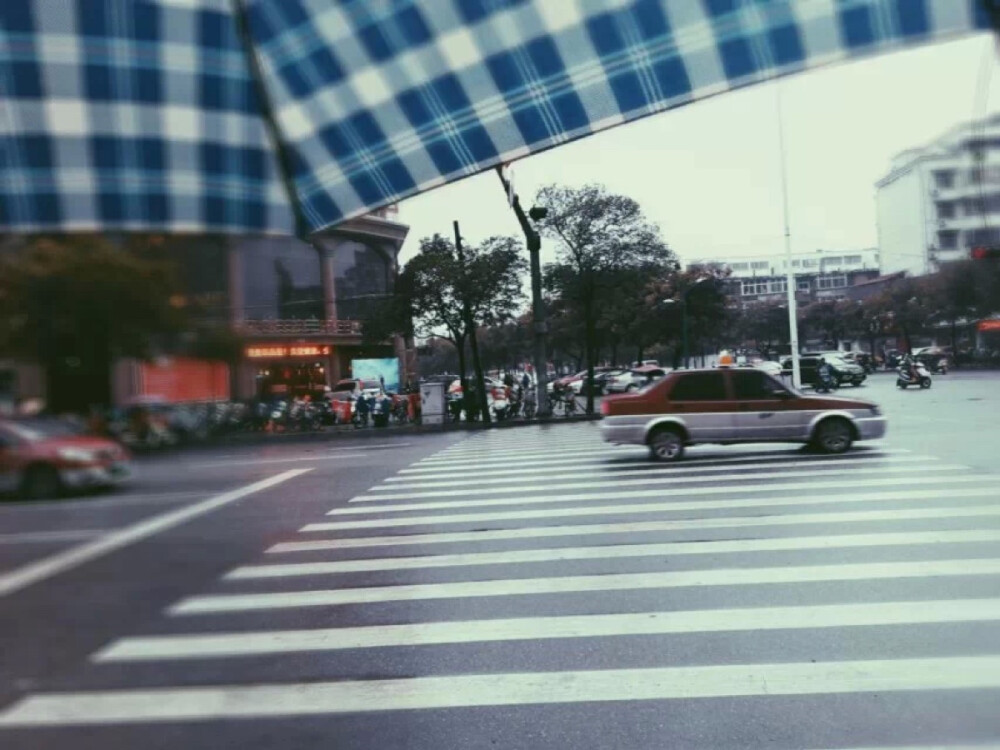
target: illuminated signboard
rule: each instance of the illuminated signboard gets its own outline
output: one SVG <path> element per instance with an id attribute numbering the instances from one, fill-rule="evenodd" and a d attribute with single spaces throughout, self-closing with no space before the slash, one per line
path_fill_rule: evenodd
<path id="1" fill-rule="evenodd" d="M 983 320 L 978 323 L 977 327 L 980 332 L 991 332 L 1000 331 L 1000 319 L 993 320 Z"/>
<path id="2" fill-rule="evenodd" d="M 331 351 L 331 347 L 327 345 L 258 345 L 245 348 L 245 356 L 250 359 L 277 359 L 291 357 L 311 357 L 328 356 Z"/>

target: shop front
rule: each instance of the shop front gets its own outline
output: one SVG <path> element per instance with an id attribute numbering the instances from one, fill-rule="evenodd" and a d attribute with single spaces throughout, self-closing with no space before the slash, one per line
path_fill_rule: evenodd
<path id="1" fill-rule="evenodd" d="M 245 374 L 249 373 L 253 380 L 253 397 L 267 400 L 300 398 L 308 396 L 312 399 L 321 398 L 330 385 L 331 361 L 334 356 L 334 347 L 327 344 L 249 344 L 244 350 L 244 362 L 242 368 Z"/>

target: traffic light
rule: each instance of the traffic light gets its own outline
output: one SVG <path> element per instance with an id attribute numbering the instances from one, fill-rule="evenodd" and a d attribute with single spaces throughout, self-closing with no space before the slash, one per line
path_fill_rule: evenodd
<path id="1" fill-rule="evenodd" d="M 971 258 L 974 260 L 1000 260 L 1000 246 L 978 246 L 971 249 Z"/>

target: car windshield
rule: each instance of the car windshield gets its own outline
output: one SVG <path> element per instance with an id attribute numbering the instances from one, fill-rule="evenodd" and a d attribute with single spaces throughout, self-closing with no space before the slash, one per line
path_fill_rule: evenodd
<path id="1" fill-rule="evenodd" d="M 14 421 L 5 423 L 6 427 L 19 438 L 31 442 L 35 442 L 55 437 L 63 437 L 83 434 L 84 430 L 79 426 L 63 420 L 55 419 L 33 419 Z"/>

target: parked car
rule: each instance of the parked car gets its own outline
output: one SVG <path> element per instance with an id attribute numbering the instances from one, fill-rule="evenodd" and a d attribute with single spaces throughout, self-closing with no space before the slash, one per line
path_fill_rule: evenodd
<path id="1" fill-rule="evenodd" d="M 655 381 L 664 377 L 668 371 L 664 368 L 648 365 L 631 369 L 609 380 L 606 389 L 608 393 L 623 393 L 638 390 Z"/>
<path id="2" fill-rule="evenodd" d="M 353 394 L 354 396 L 363 395 L 369 398 L 377 397 L 382 391 L 380 380 L 354 379 L 341 379 L 333 386 L 332 393 L 345 392 Z"/>
<path id="3" fill-rule="evenodd" d="M 717 368 L 674 372 L 643 392 L 606 398 L 601 405 L 603 439 L 610 443 L 648 445 L 653 459 L 672 462 L 682 458 L 686 446 L 702 443 L 790 442 L 810 443 L 827 453 L 846 452 L 855 441 L 881 438 L 886 433 L 886 421 L 877 405 L 869 401 L 827 396 L 809 396 L 788 387 L 774 377 L 755 368 Z"/>
<path id="4" fill-rule="evenodd" d="M 560 378 L 553 382 L 548 384 L 547 390 L 551 393 L 557 383 L 560 387 L 567 386 L 573 390 L 576 395 L 586 394 L 584 387 L 588 371 L 584 370 L 573 375 Z M 606 385 L 607 379 L 601 377 L 605 373 L 613 371 L 614 368 L 601 366 L 594 369 L 594 373 L 595 393 L 599 395 L 604 391 Z"/>
<path id="5" fill-rule="evenodd" d="M 818 369 L 820 357 L 831 367 L 833 376 L 839 387 L 849 383 L 859 387 L 867 378 L 867 374 L 862 366 L 847 361 L 837 352 L 803 353 L 799 358 L 801 384 L 815 386 L 818 381 Z M 792 372 L 792 364 L 790 356 L 782 362 L 782 374 L 791 376 Z"/>
<path id="6" fill-rule="evenodd" d="M 132 475 L 131 457 L 123 446 L 109 439 L 82 434 L 75 426 L 56 419 L 35 418 L 27 420 L 0 420 L 0 491 L 12 491 L 31 500 L 55 497 L 66 491 L 115 485 L 128 479 Z"/>
<path id="7" fill-rule="evenodd" d="M 779 362 L 766 360 L 755 363 L 754 367 L 771 375 L 776 377 L 781 376 L 783 371 L 782 366 Z"/>

